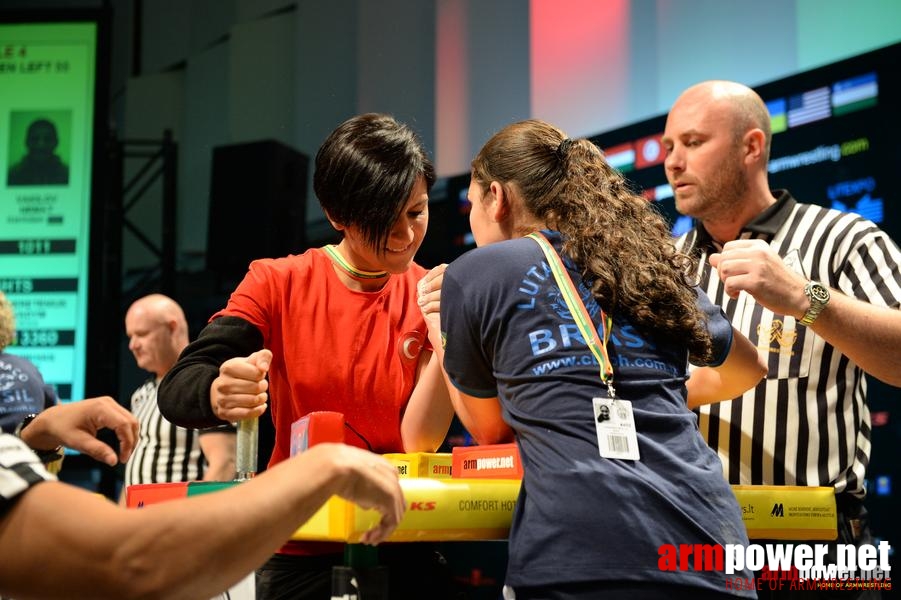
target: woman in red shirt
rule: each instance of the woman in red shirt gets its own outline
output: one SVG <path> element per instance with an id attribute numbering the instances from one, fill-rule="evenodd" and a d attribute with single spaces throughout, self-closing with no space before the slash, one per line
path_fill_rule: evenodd
<path id="1" fill-rule="evenodd" d="M 275 428 L 275 445 L 269 464 L 273 465 L 289 457 L 291 424 L 312 411 L 335 411 L 345 414 L 347 442 L 379 453 L 435 451 L 445 438 L 453 413 L 438 361 L 433 357 L 425 323 L 417 303 L 417 283 L 426 271 L 413 261 L 428 226 L 428 192 L 436 175 L 419 138 L 406 126 L 383 114 L 364 114 L 345 121 L 326 140 L 315 157 L 314 189 L 326 216 L 342 237 L 340 243 L 281 258 L 256 260 L 223 309 L 217 312 L 162 382 L 158 393 L 161 412 L 174 423 L 189 427 L 203 427 L 262 416 L 268 403 Z M 330 567 L 343 563 L 342 544 L 290 542 L 258 572 L 257 599 L 292 598 L 330 599 Z M 405 556 L 397 562 L 408 567 L 390 580 L 395 584 L 406 583 L 412 598 L 435 573 L 425 569 L 420 582 L 412 581 L 410 561 L 431 560 L 429 551 L 403 543 L 392 551 Z M 390 566 L 393 560 L 387 549 L 379 561 Z M 402 590 L 392 589 L 391 598 L 407 597 Z"/>

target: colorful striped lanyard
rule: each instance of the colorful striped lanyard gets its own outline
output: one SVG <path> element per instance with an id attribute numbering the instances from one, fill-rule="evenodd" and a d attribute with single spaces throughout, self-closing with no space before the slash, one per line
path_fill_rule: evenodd
<path id="1" fill-rule="evenodd" d="M 570 276 L 558 254 L 544 235 L 538 231 L 526 236 L 537 242 L 544 253 L 565 302 L 583 338 L 598 362 L 600 367 L 600 379 L 607 385 L 608 395 L 611 399 L 615 398 L 615 390 L 613 386 L 613 368 L 606 348 L 612 329 L 612 319 L 601 308 L 601 323 L 602 331 L 600 336 Z"/>

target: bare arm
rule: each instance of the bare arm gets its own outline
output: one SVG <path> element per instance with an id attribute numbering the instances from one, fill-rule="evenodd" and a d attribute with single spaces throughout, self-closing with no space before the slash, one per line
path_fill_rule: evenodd
<path id="1" fill-rule="evenodd" d="M 38 450 L 49 450 L 61 445 L 84 453 L 110 466 L 115 466 L 117 461 L 126 462 L 133 450 L 137 439 L 138 423 L 132 414 L 108 395 L 55 406 L 45 409 L 21 432 L 21 438 L 29 447 Z M 97 431 L 105 428 L 114 430 L 119 442 L 119 451 L 118 456 L 113 449 L 96 438 Z"/>
<path id="2" fill-rule="evenodd" d="M 480 445 L 502 443 L 513 441 L 514 437 L 513 431 L 504 420 L 500 403 L 498 398 L 480 398 L 471 396 L 461 391 L 453 385 L 443 368 L 440 371 L 446 383 L 445 389 L 449 395 L 451 404 L 460 421 L 476 442 Z M 439 343 L 435 348 L 434 359 L 443 363 L 444 351 L 440 344 L 440 325 L 437 311 L 427 316 L 430 338 L 436 338 Z"/>
<path id="3" fill-rule="evenodd" d="M 452 384 L 443 368 L 440 368 L 453 409 L 466 429 L 480 445 L 508 442 L 513 440 L 513 431 L 504 420 L 498 398 L 478 398 L 463 393 Z M 440 331 L 440 290 L 446 265 L 441 265 L 431 270 L 421 282 L 419 292 L 419 302 L 428 327 L 429 338 L 435 350 L 433 359 L 443 365 L 444 351 Z"/>
<path id="4" fill-rule="evenodd" d="M 901 310 L 876 306 L 845 295 L 832 289 L 830 302 L 810 328 L 827 342 L 837 348 L 869 374 L 890 385 L 901 387 L 901 371 L 898 367 L 901 362 Z M 810 303 L 804 295 L 804 312 Z"/>
<path id="5" fill-rule="evenodd" d="M 437 352 L 422 352 L 418 378 L 404 413 L 401 425 L 401 433 L 405 452 L 432 452 L 438 449 L 447 434 L 454 412 L 450 399 Z"/>
<path id="6" fill-rule="evenodd" d="M 235 478 L 236 470 L 236 432 L 229 430 L 224 431 L 210 431 L 201 433 L 199 437 L 199 443 L 207 463 L 203 479 L 205 481 L 230 481 Z"/>
<path id="7" fill-rule="evenodd" d="M 445 371 L 441 369 L 453 408 L 460 421 L 476 442 L 480 445 L 511 442 L 514 438 L 514 432 L 504 420 L 500 403 L 498 398 L 480 398 L 471 396 L 461 391 L 452 384 Z M 434 335 L 440 338 L 440 325 L 437 311 L 428 317 L 430 337 Z M 444 349 L 436 345 L 435 357 L 443 363 L 444 355 Z"/>
<path id="8" fill-rule="evenodd" d="M 333 494 L 383 513 L 380 523 L 364 537 L 364 543 L 378 543 L 391 533 L 403 515 L 404 503 L 395 468 L 381 457 L 359 449 L 339 444 L 321 444 L 272 468 L 252 480 L 223 491 L 136 509 L 124 509 L 81 489 L 55 482 L 39 483 L 25 493 L 0 520 L 0 592 L 19 598 L 191 598 L 210 597 L 228 588 L 266 560 L 275 550 Z"/>
<path id="9" fill-rule="evenodd" d="M 891 385 L 901 386 L 901 369 L 897 368 L 901 360 L 901 310 L 875 306 L 832 289 L 830 302 L 810 328 L 827 342 L 846 355 L 869 374 Z M 736 240 L 726 244 L 721 253 L 710 256 L 710 264 L 716 268 L 728 294 L 735 299 L 742 290 L 751 294 L 757 302 L 774 312 L 801 318 L 811 305 L 803 290 L 807 281 L 799 274 L 787 268 L 780 257 L 762 240 Z"/>
<path id="10" fill-rule="evenodd" d="M 733 327 L 733 341 L 726 359 L 718 367 L 700 367 L 693 370 L 686 384 L 689 408 L 735 398 L 754 386 L 767 374 L 767 364 L 755 346 L 743 335 Z"/>
<path id="11" fill-rule="evenodd" d="M 403 416 L 401 424 L 401 434 L 405 452 L 432 452 L 438 449 L 446 437 L 454 412 L 450 399 L 440 360 L 436 352 L 423 352 L 420 356 L 420 360 L 417 372 L 417 380 Z M 440 292 L 440 277 L 446 265 L 441 265 L 431 271 L 420 283 L 419 291 L 422 291 L 422 281 L 429 277 L 439 276 L 437 284 Z M 430 334 L 429 339 L 435 346 L 435 340 Z M 428 320 L 428 314 L 424 311 L 424 317 Z"/>
<path id="12" fill-rule="evenodd" d="M 514 432 L 504 420 L 498 398 L 479 398 L 468 395 L 454 388 L 451 397 L 457 414 L 461 422 L 479 445 L 513 442 L 514 438 Z"/>

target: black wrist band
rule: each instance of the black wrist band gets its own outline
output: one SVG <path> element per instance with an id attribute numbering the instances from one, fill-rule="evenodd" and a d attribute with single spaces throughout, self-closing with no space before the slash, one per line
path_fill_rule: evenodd
<path id="1" fill-rule="evenodd" d="M 38 457 L 41 462 L 45 464 L 51 463 L 63 458 L 63 449 L 61 445 L 55 448 L 42 450 L 32 448 L 32 450 Z M 21 439 L 21 432 L 38 416 L 36 413 L 32 413 L 25 416 L 24 418 L 15 429 L 15 435 Z"/>

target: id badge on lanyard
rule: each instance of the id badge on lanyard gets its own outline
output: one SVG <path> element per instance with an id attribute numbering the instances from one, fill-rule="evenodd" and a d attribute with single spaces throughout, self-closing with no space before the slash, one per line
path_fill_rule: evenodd
<path id="1" fill-rule="evenodd" d="M 561 296 L 567 305 L 583 338 L 600 366 L 600 379 L 607 385 L 608 394 L 606 398 L 596 397 L 592 399 L 593 415 L 597 434 L 600 456 L 606 458 L 633 460 L 640 460 L 636 427 L 631 402 L 617 397 L 613 384 L 613 369 L 606 347 L 612 328 L 612 319 L 601 310 L 602 336 L 595 328 L 574 284 L 554 248 L 542 234 L 536 232 L 528 236 L 537 242 L 544 252 L 561 292 Z"/>
<path id="2" fill-rule="evenodd" d="M 632 410 L 631 402 L 617 398 L 604 398 L 596 397 L 592 399 L 594 411 L 596 428 L 600 455 L 605 458 L 632 460 L 640 460 L 636 427 Z"/>

